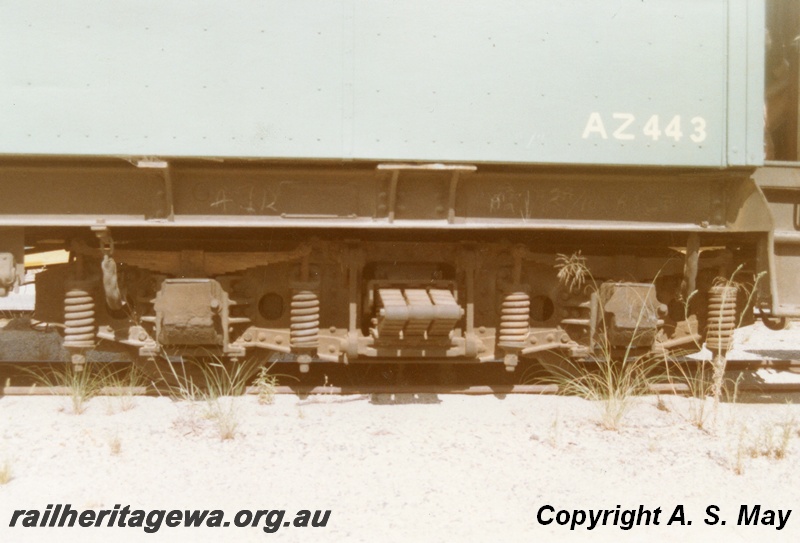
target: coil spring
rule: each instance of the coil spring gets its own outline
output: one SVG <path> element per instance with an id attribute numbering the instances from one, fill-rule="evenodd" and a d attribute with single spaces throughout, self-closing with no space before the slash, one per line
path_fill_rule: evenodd
<path id="1" fill-rule="evenodd" d="M 92 284 L 88 282 L 75 282 L 67 282 L 64 303 L 64 313 L 65 331 L 64 348 L 92 348 L 95 344 L 95 301 L 92 292 Z"/>
<path id="2" fill-rule="evenodd" d="M 714 286 L 709 291 L 707 334 L 707 348 L 714 352 L 723 352 L 730 349 L 736 324 L 736 305 L 738 289 L 734 286 Z"/>
<path id="3" fill-rule="evenodd" d="M 522 345 L 526 339 L 529 330 L 530 296 L 524 292 L 513 292 L 506 295 L 501 306 L 501 314 L 499 338 L 500 345 L 508 345 L 513 346 Z"/>
<path id="4" fill-rule="evenodd" d="M 319 299 L 317 293 L 311 290 L 295 290 L 291 299 L 290 321 L 290 335 L 292 348 L 314 350 L 318 347 L 319 337 L 320 309 Z"/>

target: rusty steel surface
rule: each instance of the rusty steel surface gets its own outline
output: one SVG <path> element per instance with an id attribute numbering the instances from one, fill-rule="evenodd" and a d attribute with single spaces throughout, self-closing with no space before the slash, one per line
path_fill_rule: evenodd
<path id="1" fill-rule="evenodd" d="M 309 363 L 331 362 L 358 363 L 385 360 L 464 363 L 501 361 L 512 372 L 521 357 L 591 359 L 607 348 L 620 348 L 628 344 L 643 352 L 678 346 L 704 333 L 706 293 L 721 271 L 757 265 L 763 233 L 708 233 L 700 237 L 708 249 L 697 259 L 679 251 L 693 239 L 677 232 L 660 236 L 621 232 L 611 236 L 588 232 L 541 234 L 533 245 L 525 238 L 496 241 L 488 232 L 450 238 L 445 231 L 429 232 L 427 239 L 413 241 L 407 232 L 397 231 L 391 240 L 350 230 L 353 239 L 342 241 L 337 231 L 291 232 L 280 235 L 250 231 L 246 237 L 230 239 L 208 231 L 209 239 L 184 231 L 185 238 L 166 235 L 157 240 L 139 231 L 111 229 L 115 249 L 95 249 L 80 238 L 71 242 L 74 262 L 45 269 L 36 275 L 37 299 L 34 321 L 18 320 L 11 335 L 0 330 L 0 360 L 15 356 L 14 344 L 66 324 L 64 345 L 74 363 L 84 363 L 111 344 L 142 358 L 172 355 L 217 355 L 230 358 L 273 353 L 308 368 Z M 575 270 L 583 284 L 577 289 L 561 276 L 558 253 L 576 251 Z M 109 283 L 124 295 L 124 307 L 116 311 L 103 301 Z M 692 303 L 685 293 L 685 284 L 696 284 L 701 293 Z M 112 256 L 118 268 L 108 275 L 103 264 Z M 723 248 L 731 239 L 739 239 L 735 252 Z"/>
<path id="2" fill-rule="evenodd" d="M 96 226 L 98 219 L 108 226 L 187 227 L 305 227 L 382 229 L 403 227 L 448 229 L 487 228 L 527 230 L 556 229 L 742 231 L 765 231 L 772 228 L 747 169 L 713 170 L 679 169 L 478 165 L 475 170 L 387 168 L 393 164 L 360 163 L 248 161 L 207 162 L 175 159 L 162 169 L 143 168 L 119 159 L 56 160 L 45 158 L 0 158 L 0 227 Z M 36 198 L 29 195 L 52 194 L 57 189 L 58 198 Z M 14 190 L 24 184 L 26 191 Z"/>
<path id="3" fill-rule="evenodd" d="M 756 170 L 754 177 L 768 202 L 770 213 L 775 223 L 774 232 L 771 239 L 770 262 L 770 276 L 771 288 L 775 295 L 773 309 L 775 316 L 800 317 L 800 282 L 797 278 L 797 272 L 800 268 L 800 163 L 786 163 L 778 165 L 772 165 Z"/>
<path id="4" fill-rule="evenodd" d="M 753 277 L 770 268 L 772 253 L 768 251 L 771 223 L 765 199 L 744 168 L 721 171 L 643 168 L 363 163 L 165 160 L 130 163 L 112 159 L 0 159 L 0 183 L 24 182 L 36 192 L 57 185 L 68 192 L 60 199 L 5 198 L 0 205 L 0 222 L 11 222 L 4 231 L 37 251 L 66 247 L 73 257 L 68 265 L 48 268 L 37 277 L 37 318 L 49 324 L 70 321 L 70 282 L 73 276 L 99 285 L 82 287 L 83 298 L 98 309 L 81 319 L 95 328 L 98 339 L 137 349 L 139 356 L 156 356 L 166 347 L 186 353 L 211 348 L 231 359 L 257 350 L 288 354 L 303 363 L 367 358 L 502 360 L 511 372 L 520 356 L 535 357 L 558 353 L 580 358 L 592 350 L 596 331 L 609 332 L 586 313 L 587 291 L 570 299 L 555 271 L 558 254 L 584 251 L 594 281 L 652 284 L 661 305 L 689 300 L 688 285 L 708 288 L 711 273 L 733 273 L 737 265 Z M 497 330 L 515 321 L 495 305 L 523 303 L 503 299 L 518 281 L 525 299 L 511 342 L 498 338 Z M 661 345 L 695 335 L 703 320 L 677 327 L 679 311 L 673 307 Z M 71 358 L 79 364 L 92 354 L 89 338 L 66 336 Z M 772 310 L 772 285 L 756 284 L 755 305 Z M 650 326 L 646 337 L 635 333 L 637 348 L 655 345 L 659 325 Z M 403 302 L 381 307 L 395 292 Z M 314 313 L 302 314 L 305 304 L 313 304 Z M 387 340 L 399 331 L 398 341 Z"/>

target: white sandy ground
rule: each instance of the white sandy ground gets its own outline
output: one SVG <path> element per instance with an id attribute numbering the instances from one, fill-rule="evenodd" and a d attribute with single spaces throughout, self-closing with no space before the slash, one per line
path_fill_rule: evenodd
<path id="1" fill-rule="evenodd" d="M 7 459 L 14 478 L 0 488 L 0 541 L 373 541 L 377 542 L 524 541 L 800 541 L 800 396 L 791 404 L 782 398 L 769 403 L 723 403 L 714 418 L 708 403 L 705 430 L 693 425 L 699 403 L 687 398 L 665 396 L 660 410 L 656 396 L 639 398 L 618 431 L 604 430 L 598 423 L 598 405 L 573 397 L 534 396 L 492 397 L 443 396 L 399 404 L 361 397 L 318 397 L 305 400 L 283 395 L 272 405 L 259 405 L 255 396 L 233 401 L 238 426 L 234 440 L 221 440 L 212 420 L 205 417 L 208 406 L 159 398 L 133 398 L 134 407 L 124 410 L 125 398 L 94 398 L 83 415 L 72 415 L 66 398 L 10 397 L 0 398 L 0 468 Z M 152 535 L 139 528 L 8 528 L 14 509 L 41 509 L 53 503 L 70 503 L 73 508 L 112 509 L 117 503 L 136 509 L 224 509 L 229 521 L 239 509 L 285 509 L 289 520 L 298 509 L 331 509 L 327 528 L 285 527 L 270 535 L 258 528 L 162 528 Z M 537 524 L 537 510 L 548 503 L 558 509 L 662 508 L 659 526 L 576 528 Z M 790 349 L 800 345 L 800 329 L 774 334 L 756 326 L 739 339 L 751 346 Z M 792 512 L 785 527 L 736 525 L 740 505 Z M 784 425 L 792 427 L 785 459 L 749 455 L 774 430 L 775 444 Z M 676 505 L 684 505 L 690 525 L 666 524 Z M 717 505 L 725 525 L 706 526 L 706 506 Z"/>

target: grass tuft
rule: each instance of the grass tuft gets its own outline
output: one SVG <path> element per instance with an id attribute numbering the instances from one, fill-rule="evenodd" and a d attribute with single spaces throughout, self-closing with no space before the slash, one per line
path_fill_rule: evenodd
<path id="1" fill-rule="evenodd" d="M 599 407 L 599 422 L 602 427 L 609 430 L 619 430 L 625 416 L 630 410 L 639 396 L 650 393 L 650 385 L 662 380 L 661 374 L 655 371 L 663 364 L 661 360 L 655 358 L 646 360 L 640 359 L 623 360 L 618 362 L 610 360 L 599 363 L 596 371 L 580 364 L 567 360 L 560 364 L 554 365 L 545 364 L 550 373 L 552 382 L 558 385 L 561 392 L 568 395 L 577 395 L 593 402 Z"/>
<path id="2" fill-rule="evenodd" d="M 789 455 L 791 444 L 799 427 L 797 421 L 790 412 L 781 420 L 763 421 L 755 432 L 746 423 L 739 423 L 736 428 L 736 442 L 731 456 L 730 467 L 738 476 L 744 473 L 747 461 L 761 458 L 769 460 L 778 461 L 786 459 Z"/>
<path id="3" fill-rule="evenodd" d="M 713 411 L 712 406 L 707 400 L 711 393 L 713 386 L 710 372 L 706 364 L 700 363 L 693 372 L 680 365 L 675 366 L 679 375 L 673 376 L 668 373 L 667 377 L 668 381 L 673 382 L 676 380 L 688 387 L 688 419 L 690 423 L 698 429 L 707 432 L 711 414 Z"/>
<path id="4" fill-rule="evenodd" d="M 43 370 L 28 370 L 37 383 L 43 386 L 64 389 L 70 400 L 71 412 L 76 415 L 85 412 L 89 400 L 98 395 L 107 384 L 113 373 L 104 368 L 100 368 L 91 364 L 86 364 L 81 371 L 77 371 L 72 364 L 65 364 L 47 372 Z"/>
<path id="5" fill-rule="evenodd" d="M 547 380 L 557 385 L 562 393 L 581 396 L 596 403 L 600 410 L 600 426 L 610 430 L 618 430 L 625 416 L 633 406 L 638 396 L 650 393 L 651 385 L 663 381 L 665 357 L 657 353 L 644 354 L 638 344 L 643 334 L 653 333 L 643 328 L 643 323 L 646 317 L 647 305 L 643 299 L 630 340 L 625 346 L 614 345 L 608 331 L 610 324 L 606 320 L 600 286 L 586 264 L 586 259 L 579 251 L 569 255 L 558 254 L 556 258 L 557 276 L 561 284 L 571 292 L 590 290 L 592 298 L 599 305 L 597 329 L 593 340 L 595 368 L 559 355 L 557 362 L 542 362 L 552 377 Z"/>
<path id="6" fill-rule="evenodd" d="M 238 410 L 236 403 L 236 398 L 229 396 L 220 396 L 212 400 L 208 399 L 205 406 L 205 417 L 213 423 L 216 432 L 221 441 L 230 440 L 235 438 L 240 424 Z"/>
<path id="7" fill-rule="evenodd" d="M 561 254 L 557 254 L 556 258 L 557 278 L 570 292 L 578 292 L 592 275 L 587 266 L 585 257 L 581 255 L 581 251 L 569 255 Z"/>
<path id="8" fill-rule="evenodd" d="M 278 383 L 278 379 L 276 375 L 270 373 L 270 367 L 261 367 L 258 374 L 253 382 L 253 386 L 255 386 L 257 390 L 258 403 L 264 405 L 273 405 L 275 394 Z"/>
<path id="9" fill-rule="evenodd" d="M 137 388 L 145 386 L 146 382 L 145 378 L 141 371 L 135 367 L 130 368 L 109 374 L 105 382 L 105 386 L 112 387 L 113 391 L 109 393 L 109 401 L 107 405 L 107 410 L 109 414 L 129 411 L 135 408 L 137 404 L 137 399 L 133 392 Z"/>
<path id="10" fill-rule="evenodd" d="M 216 433 L 221 440 L 234 439 L 240 424 L 238 406 L 235 397 L 243 395 L 254 378 L 263 382 L 265 398 L 267 394 L 267 384 L 273 381 L 268 367 L 264 367 L 261 359 L 254 358 L 241 362 L 225 362 L 213 356 L 209 361 L 190 360 L 188 369 L 184 363 L 179 368 L 166 356 L 170 373 L 162 379 L 168 386 L 170 394 L 179 399 L 193 403 L 198 401 L 204 403 L 203 418 L 212 422 Z"/>

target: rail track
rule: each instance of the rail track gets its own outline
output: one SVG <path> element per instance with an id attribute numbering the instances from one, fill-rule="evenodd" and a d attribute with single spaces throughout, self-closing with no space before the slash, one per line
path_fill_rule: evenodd
<path id="1" fill-rule="evenodd" d="M 274 394 L 303 396 L 324 395 L 334 396 L 373 395 L 495 395 L 528 394 L 551 395 L 560 393 L 560 388 L 556 385 L 507 385 L 491 386 L 487 385 L 458 388 L 443 386 L 366 387 L 301 387 L 279 386 L 274 389 Z M 0 396 L 35 396 L 70 395 L 69 387 L 26 386 L 5 386 L 0 389 Z M 745 393 L 776 394 L 800 393 L 800 383 L 774 383 L 770 384 L 747 384 L 739 386 L 739 391 Z M 105 396 L 131 395 L 136 396 L 158 396 L 158 390 L 150 387 L 104 387 L 98 395 Z M 685 395 L 691 392 L 689 385 L 679 383 L 675 384 L 649 385 L 650 392 L 654 394 L 670 394 Z M 260 391 L 255 387 L 247 387 L 245 395 L 258 395 Z"/>
<path id="2" fill-rule="evenodd" d="M 274 368 L 274 374 L 293 384 L 281 384 L 270 388 L 273 394 L 305 396 L 402 395 L 432 396 L 437 395 L 550 395 L 564 393 L 564 388 L 543 378 L 544 370 L 533 364 L 514 378 L 487 368 L 475 367 L 468 375 L 469 382 L 460 374 L 461 381 L 452 382 L 452 373 L 442 372 L 440 368 L 413 366 L 404 372 L 395 364 L 376 365 L 359 368 L 357 373 L 337 365 L 318 375 L 293 376 L 288 370 L 295 365 L 286 364 L 287 368 Z M 760 394 L 800 394 L 800 360 L 728 360 L 725 380 L 730 388 L 734 386 L 738 392 Z M 0 363 L 0 396 L 40 396 L 73 394 L 71 387 L 52 383 L 57 381 L 38 378 L 58 366 L 64 367 L 64 363 L 34 364 Z M 171 393 L 170 385 L 142 378 L 136 386 L 104 386 L 95 391 L 93 395 L 108 395 L 165 396 Z M 679 376 L 667 382 L 655 382 L 647 386 L 650 393 L 686 395 L 693 393 L 693 387 Z M 704 362 L 693 360 L 682 360 L 679 365 L 684 368 L 684 375 L 691 375 Z M 778 381 L 767 381 L 758 375 L 758 370 L 768 370 L 785 378 Z M 246 395 L 258 395 L 262 390 L 255 386 L 247 386 L 243 390 Z M 108 364 L 107 368 L 125 369 L 128 365 Z M 39 370 L 33 373 L 31 366 Z M 515 378 L 520 382 L 511 382 Z"/>

